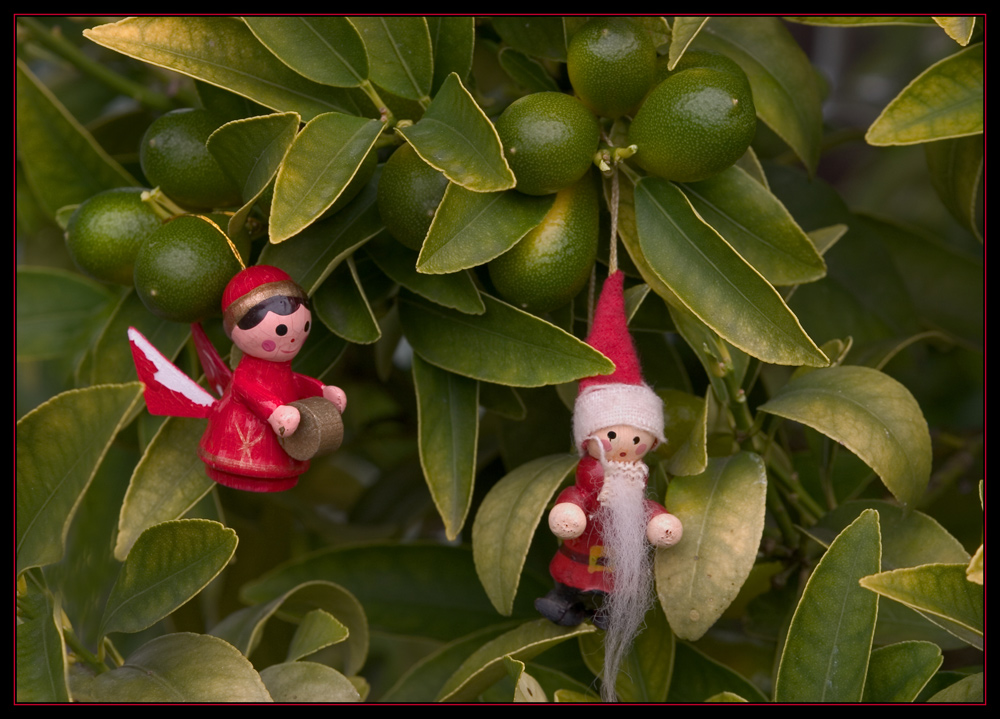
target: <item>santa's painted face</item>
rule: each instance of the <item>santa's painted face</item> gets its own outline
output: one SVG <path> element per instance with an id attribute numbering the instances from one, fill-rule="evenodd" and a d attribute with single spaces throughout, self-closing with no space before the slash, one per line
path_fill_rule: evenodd
<path id="1" fill-rule="evenodd" d="M 655 447 L 657 441 L 651 433 L 626 425 L 618 425 L 599 430 L 593 434 L 599 439 L 591 439 L 587 444 L 587 451 L 593 458 L 600 459 L 602 450 L 606 461 L 623 462 L 638 462 L 646 452 Z"/>
<path id="2" fill-rule="evenodd" d="M 294 358 L 301 348 L 311 329 L 311 313 L 307 306 L 303 304 L 290 314 L 282 315 L 269 311 L 259 323 L 249 329 L 233 328 L 232 337 L 235 344 L 246 354 L 262 359 L 279 362 L 286 362 Z"/>

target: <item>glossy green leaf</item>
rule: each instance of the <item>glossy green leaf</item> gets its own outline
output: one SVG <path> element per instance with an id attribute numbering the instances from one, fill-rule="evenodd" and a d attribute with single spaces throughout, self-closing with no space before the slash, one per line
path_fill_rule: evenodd
<path id="1" fill-rule="evenodd" d="M 878 500 L 861 500 L 845 502 L 821 518 L 819 522 L 805 531 L 825 547 L 866 508 L 878 510 L 882 545 L 882 569 L 887 570 L 936 563 L 966 563 L 970 557 L 959 541 L 932 517 L 920 511 L 908 511 L 893 502 Z"/>
<path id="2" fill-rule="evenodd" d="M 411 666 L 382 697 L 383 702 L 432 702 L 443 685 L 469 655 L 479 647 L 515 626 L 515 623 L 507 622 L 501 625 L 488 626 L 451 642 L 430 653 Z"/>
<path id="3" fill-rule="evenodd" d="M 537 60 L 520 51 L 510 47 L 503 47 L 498 56 L 498 61 L 501 67 L 515 83 L 531 92 L 560 92 L 558 85 L 542 64 Z"/>
<path id="4" fill-rule="evenodd" d="M 273 16 L 269 17 L 247 17 L 243 19 L 260 42 L 284 63 L 301 75 L 315 82 L 336 87 L 357 87 L 368 79 L 369 65 L 367 51 L 359 33 L 347 18 L 336 16 L 313 16 L 305 17 Z"/>
<path id="5" fill-rule="evenodd" d="M 216 522 L 198 519 L 168 521 L 154 526 L 142 533 L 131 548 L 105 607 L 101 633 L 122 632 L 134 633 L 148 628 L 194 597 L 225 568 L 235 551 L 238 540 L 235 532 Z"/>
<path id="6" fill-rule="evenodd" d="M 751 682 L 726 665 L 708 656 L 686 642 L 676 642 L 673 676 L 667 701 L 682 703 L 708 701 L 711 697 L 724 693 L 734 693 L 751 701 L 760 703 L 768 701 L 761 691 Z"/>
<path id="7" fill-rule="evenodd" d="M 22 592 L 19 588 L 17 599 L 16 650 L 16 703 L 68 702 L 70 698 L 67 676 L 67 659 L 64 647 L 61 622 L 61 608 L 48 589 L 38 585 L 30 576 Z"/>
<path id="8" fill-rule="evenodd" d="M 275 702 L 290 703 L 329 703 L 360 702 L 361 698 L 357 690 L 343 674 L 323 664 L 295 661 L 269 666 L 260 672 L 261 679 Z"/>
<path id="9" fill-rule="evenodd" d="M 736 61 L 746 73 L 750 82 L 758 117 L 789 145 L 811 173 L 815 172 L 820 153 L 822 137 L 822 93 L 816 72 L 805 53 L 778 18 L 770 17 L 741 18 L 737 17 L 713 17 L 695 41 L 695 48 L 718 51 Z"/>
<path id="10" fill-rule="evenodd" d="M 809 25 L 840 27 L 854 27 L 888 25 L 928 25 L 932 23 L 932 18 L 916 16 L 789 16 L 784 19 L 799 23 Z"/>
<path id="11" fill-rule="evenodd" d="M 313 118 L 297 136 L 282 163 L 276 178 L 269 225 L 270 242 L 277 244 L 297 234 L 310 225 L 331 207 L 354 177 L 382 130 L 383 124 L 377 121 L 336 113 L 327 113 Z"/>
<path id="12" fill-rule="evenodd" d="M 657 451 L 668 453 L 669 459 L 665 467 L 670 474 L 676 476 L 688 476 L 703 473 L 707 466 L 707 401 L 689 394 L 667 389 L 658 392 L 664 400 L 665 437 L 668 441 L 666 449 Z"/>
<path id="13" fill-rule="evenodd" d="M 315 292 L 312 303 L 313 309 L 317 316 L 332 332 L 354 344 L 370 344 L 377 341 L 382 335 L 360 281 L 352 258 L 348 257 Z"/>
<path id="14" fill-rule="evenodd" d="M 247 656 L 252 655 L 261 642 L 266 625 L 272 617 L 278 616 L 289 621 L 300 623 L 318 608 L 323 610 L 345 626 L 347 630 L 346 640 L 338 642 L 344 671 L 351 675 L 355 674 L 365 662 L 369 647 L 369 632 L 367 616 L 363 607 L 355 596 L 341 585 L 322 579 L 308 579 L 277 594 L 274 598 L 237 611 L 229 615 L 211 630 L 211 634 L 227 641 Z"/>
<path id="15" fill-rule="evenodd" d="M 267 115 L 237 120 L 223 125 L 210 136 L 207 145 L 209 150 L 239 189 L 245 205 L 237 214 L 240 218 L 235 222 L 242 226 L 253 204 L 272 181 L 295 138 L 300 121 L 299 114 L 292 112 Z M 229 232 L 232 232 L 234 223 L 230 222 Z"/>
<path id="16" fill-rule="evenodd" d="M 20 266 L 16 270 L 16 352 L 18 361 L 33 361 L 69 355 L 85 349 L 92 333 L 107 319 L 118 299 L 106 286 L 75 273 L 53 268 Z"/>
<path id="17" fill-rule="evenodd" d="M 708 703 L 745 703 L 748 701 L 735 693 L 727 692 L 723 692 L 712 696 L 705 700 Z"/>
<path id="18" fill-rule="evenodd" d="M 734 166 L 708 180 L 683 186 L 683 191 L 698 214 L 713 228 L 772 285 L 802 284 L 825 276 L 825 264 L 811 241 L 781 202 L 763 186 L 740 168 Z"/>
<path id="19" fill-rule="evenodd" d="M 670 304 L 680 304 L 680 301 L 652 268 L 642 249 L 639 239 L 636 223 L 633 180 L 624 173 L 619 174 L 618 224 L 618 234 L 627 251 L 629 257 L 645 283 L 658 295 Z M 605 202 L 611 202 L 610 183 L 604 182 Z"/>
<path id="20" fill-rule="evenodd" d="M 127 336 L 128 328 L 135 327 L 165 356 L 172 359 L 176 356 L 191 334 L 188 325 L 159 318 L 148 311 L 133 290 L 123 296 L 113 311 L 98 339 L 91 347 L 92 363 L 89 371 L 80 380 L 86 384 L 115 384 L 133 381 L 137 379 L 135 366 Z"/>
<path id="21" fill-rule="evenodd" d="M 200 440 L 205 431 L 206 422 L 200 419 L 184 418 L 169 418 L 162 425 L 148 445 L 133 473 L 120 513 L 114 555 L 120 561 L 124 561 L 133 545 L 142 533 L 155 525 L 180 518 L 213 488 L 214 482 L 208 478 L 198 452 Z"/>
<path id="22" fill-rule="evenodd" d="M 943 203 L 958 221 L 982 241 L 982 224 L 984 208 L 980 206 L 983 178 L 985 144 L 983 136 L 973 136 L 926 143 L 924 147 L 933 185 Z"/>
<path id="23" fill-rule="evenodd" d="M 985 558 L 984 555 L 984 545 L 981 544 L 971 559 L 967 568 L 966 573 L 967 579 L 972 582 L 982 585 L 984 584 Z"/>
<path id="24" fill-rule="evenodd" d="M 135 17 L 85 30 L 84 36 L 99 44 L 145 62 L 167 68 L 228 90 L 280 112 L 298 112 L 306 122 L 318 115 L 332 111 L 360 114 L 355 97 L 349 91 L 315 83 L 300 75 L 283 63 L 257 40 L 243 21 L 233 17 L 169 17 Z"/>
<path id="25" fill-rule="evenodd" d="M 478 382 L 436 367 L 415 356 L 413 360 L 413 378 L 417 400 L 420 465 L 432 497 L 444 524 L 448 540 L 455 540 L 463 526 L 471 504 L 476 470 L 476 454 L 479 426 Z"/>
<path id="26" fill-rule="evenodd" d="M 373 178 L 349 204 L 331 218 L 314 223 L 298 234 L 295 238 L 277 245 L 267 245 L 260 255 L 259 263 L 274 265 L 286 271 L 311 296 L 336 267 L 348 256 L 383 229 L 377 210 L 376 192 L 379 174 L 377 170 Z"/>
<path id="27" fill-rule="evenodd" d="M 416 124 L 397 129 L 424 161 L 443 173 L 452 182 L 474 192 L 490 193 L 515 187 L 515 177 L 504 156 L 502 144 L 493 125 L 462 83 L 457 74 L 452 73 L 445 81 L 423 116 Z"/>
<path id="28" fill-rule="evenodd" d="M 289 562 L 245 586 L 242 592 L 244 600 L 250 602 L 267 601 L 305 582 L 332 576 L 363 604 L 371 629 L 396 634 L 451 640 L 497 621 L 497 616 L 479 582 L 473 562 L 472 551 L 466 548 L 423 544 L 371 544 L 329 549 Z M 531 606 L 529 601 L 519 610 L 526 614 Z M 448 587 L 447 598 L 442 596 L 440 587 Z M 532 590 L 546 591 L 536 584 Z"/>
<path id="29" fill-rule="evenodd" d="M 565 62 L 567 57 L 568 34 L 565 27 L 566 18 L 550 16 L 519 16 L 500 16 L 492 18 L 493 27 L 503 40 L 512 47 L 534 57 Z"/>
<path id="30" fill-rule="evenodd" d="M 656 551 L 655 570 L 658 597 L 672 629 L 682 639 L 697 640 L 714 624 L 735 598 L 753 567 L 763 530 L 767 482 L 764 464 L 757 454 L 742 452 L 726 458 L 711 458 L 704 474 L 688 477 L 674 477 L 668 489 L 666 507 L 683 523 L 684 535 L 676 546 Z"/>
<path id="31" fill-rule="evenodd" d="M 509 677 L 515 682 L 515 689 L 513 699 L 513 703 L 546 703 L 548 699 L 538 680 L 525 671 L 525 663 L 505 655 L 503 659 L 505 668 Z"/>
<path id="32" fill-rule="evenodd" d="M 963 46 L 968 44 L 975 28 L 975 16 L 941 16 L 932 18 L 951 38 Z"/>
<path id="33" fill-rule="evenodd" d="M 806 334 L 797 320 L 771 285 L 726 243 L 719 234 L 701 220 L 678 188 L 663 179 L 646 177 L 639 182 L 635 191 L 636 222 L 642 253 L 657 276 L 685 306 L 727 341 L 763 361 L 778 364 L 825 366 L 829 362 Z"/>
<path id="34" fill-rule="evenodd" d="M 880 566 L 880 539 L 878 513 L 872 510 L 867 510 L 838 536 L 817 565 L 807 583 L 789 627 L 775 681 L 774 699 L 778 702 L 856 702 L 861 700 L 869 662 L 878 606 L 877 597 L 860 586 L 859 580 Z"/>
<path id="35" fill-rule="evenodd" d="M 434 96 L 439 91 L 448 76 L 455 72 L 463 83 L 467 82 L 472 69 L 475 38 L 475 18 L 468 16 L 434 16 L 426 18 L 432 45 L 434 70 L 432 88 Z"/>
<path id="36" fill-rule="evenodd" d="M 841 224 L 837 224 L 826 227 L 810 231 L 808 235 L 811 241 L 820 255 L 824 255 L 849 229 L 847 225 Z"/>
<path id="37" fill-rule="evenodd" d="M 349 629 L 331 614 L 323 609 L 315 609 L 306 614 L 297 628 L 289 647 L 286 660 L 290 662 L 297 661 L 318 651 L 323 648 L 343 641 L 349 637 Z"/>
<path id="38" fill-rule="evenodd" d="M 931 467 L 931 447 L 929 431 L 919 406 L 906 388 L 887 375 L 865 367 L 841 366 L 814 371 L 793 380 L 776 392 L 770 401 L 760 406 L 760 410 L 805 424 L 843 444 L 873 469 L 892 493 L 904 506 L 912 508 L 923 494 L 929 480 Z"/>
<path id="39" fill-rule="evenodd" d="M 63 554 L 66 536 L 73 514 L 112 441 L 141 395 L 141 384 L 136 383 L 102 386 L 64 392 L 34 409 L 16 423 L 16 468 L 15 479 L 16 501 L 16 567 L 18 575 L 28 568 L 57 562 Z"/>
<path id="40" fill-rule="evenodd" d="M 891 101 L 867 131 L 865 138 L 869 144 L 880 146 L 913 144 L 977 134 L 984 132 L 984 46 L 980 43 L 964 49 L 934 64 L 918 76 Z"/>
<path id="41" fill-rule="evenodd" d="M 102 149 L 90 134 L 19 59 L 16 64 L 16 131 L 18 157 L 35 197 L 49 216 L 54 218 L 60 208 L 81 203 L 93 195 L 108 189 L 137 185 L 136 180 Z"/>
<path id="42" fill-rule="evenodd" d="M 530 659 L 564 641 L 596 630 L 587 623 L 571 628 L 557 626 L 543 618 L 522 625 L 485 644 L 472 654 L 447 681 L 437 697 L 438 701 L 471 701 L 505 675 L 504 656 L 523 661 Z"/>
<path id="43" fill-rule="evenodd" d="M 668 55 L 668 69 L 674 69 L 688 47 L 710 18 L 703 16 L 679 16 L 674 19 Z"/>
<path id="44" fill-rule="evenodd" d="M 920 612 L 960 638 L 978 648 L 983 650 L 984 622 L 984 587 L 966 579 L 966 564 L 931 564 L 888 571 L 863 577 L 861 586 L 906 605 Z"/>
<path id="45" fill-rule="evenodd" d="M 472 191 L 449 183 L 421 249 L 417 265 L 418 272 L 432 274 L 450 273 L 484 264 L 504 253 L 541 222 L 555 201 L 555 195 L 535 197 L 512 191 L 485 193 Z"/>
<path id="46" fill-rule="evenodd" d="M 485 310 L 485 305 L 471 276 L 468 272 L 451 273 L 446 275 L 430 275 L 417 272 L 416 267 L 418 253 L 407 248 L 400 244 L 387 233 L 381 233 L 370 241 L 366 248 L 368 255 L 389 278 L 403 287 L 437 304 L 469 314 L 482 314 Z"/>
<path id="47" fill-rule="evenodd" d="M 522 465 L 509 473 L 494 486 L 484 499 L 475 519 L 472 535 L 473 549 L 477 572 L 484 588 L 499 613 L 509 617 L 512 611 L 526 556 L 537 528 L 556 490 L 574 468 L 578 459 L 570 455 L 554 455 L 537 459 Z"/>
<path id="48" fill-rule="evenodd" d="M 946 688 L 936 693 L 926 701 L 929 703 L 983 703 L 985 699 L 984 687 L 985 683 L 984 673 L 978 673 L 966 677 L 952 684 Z"/>
<path id="49" fill-rule="evenodd" d="M 231 702 L 273 702 L 260 677 L 248 660 L 233 647 L 220 639 L 207 635 L 188 633 L 176 633 L 155 638 L 128 656 L 122 666 L 97 676 L 92 683 L 94 701 L 121 703 L 154 702 L 165 703 L 192 702 L 214 703 Z"/>
<path id="50" fill-rule="evenodd" d="M 863 697 L 864 703 L 913 702 L 942 664 L 943 660 L 941 649 L 933 643 L 918 641 L 909 641 L 878 648 L 872 651 Z"/>
<path id="51" fill-rule="evenodd" d="M 433 59 L 430 36 L 426 20 L 422 17 L 412 16 L 360 16 L 349 18 L 362 37 L 369 56 L 370 79 L 379 86 L 403 98 L 425 102 L 429 100 L 433 78 Z"/>
<path id="52" fill-rule="evenodd" d="M 584 342 L 539 318 L 485 295 L 486 312 L 481 315 L 467 315 L 429 302 L 409 293 L 401 293 L 398 303 L 401 321 L 408 340 L 416 352 L 431 364 L 474 379 L 512 386 L 531 387 L 568 382 L 584 377 L 610 373 L 614 364 Z"/>

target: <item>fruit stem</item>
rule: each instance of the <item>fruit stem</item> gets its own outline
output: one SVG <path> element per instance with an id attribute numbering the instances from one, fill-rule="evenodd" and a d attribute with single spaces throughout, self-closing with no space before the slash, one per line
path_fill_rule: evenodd
<path id="1" fill-rule="evenodd" d="M 30 38 L 60 56 L 79 69 L 124 94 L 151 108 L 165 112 L 173 109 L 177 106 L 165 95 L 150 90 L 141 84 L 133 82 L 86 56 L 72 43 L 65 38 L 59 28 L 48 29 L 41 23 L 33 18 L 21 16 L 18 20 L 19 25 L 24 29 Z"/>
<path id="2" fill-rule="evenodd" d="M 142 201 L 148 203 L 153 211 L 165 222 L 177 216 L 186 214 L 185 210 L 179 206 L 166 195 L 158 188 L 158 187 L 151 190 L 143 191 L 141 197 Z"/>
<path id="3" fill-rule="evenodd" d="M 395 123 L 395 119 L 394 115 L 380 96 L 377 91 L 369 80 L 365 80 L 360 86 L 360 89 L 368 96 L 380 113 L 382 121 L 391 126 Z"/>

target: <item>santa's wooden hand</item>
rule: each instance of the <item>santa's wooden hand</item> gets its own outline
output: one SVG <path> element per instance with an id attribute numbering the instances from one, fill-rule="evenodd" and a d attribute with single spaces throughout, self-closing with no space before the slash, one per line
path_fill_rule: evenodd
<path id="1" fill-rule="evenodd" d="M 676 516 L 669 514 L 660 514 L 650 519 L 647 525 L 647 538 L 654 547 L 670 547 L 679 542 L 683 533 L 683 525 Z"/>
<path id="2" fill-rule="evenodd" d="M 560 539 L 574 539 L 582 535 L 586 527 L 587 522 L 585 513 L 579 506 L 566 502 L 555 504 L 549 515 L 549 527 L 553 534 Z"/>
<path id="3" fill-rule="evenodd" d="M 297 408 L 287 405 L 281 405 L 275 409 L 267 420 L 275 433 L 280 437 L 288 436 L 294 433 L 298 428 L 300 421 L 300 413 Z"/>

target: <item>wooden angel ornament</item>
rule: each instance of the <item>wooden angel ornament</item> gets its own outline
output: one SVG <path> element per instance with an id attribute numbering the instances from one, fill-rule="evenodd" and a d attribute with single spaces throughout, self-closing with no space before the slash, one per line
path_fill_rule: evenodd
<path id="1" fill-rule="evenodd" d="M 291 361 L 299 352 L 312 327 L 306 294 L 282 269 L 260 265 L 244 269 L 227 284 L 222 301 L 224 329 L 244 355 L 233 372 L 225 364 L 199 324 L 191 325 L 196 347 L 210 386 L 221 396 L 217 399 L 177 368 L 132 327 L 128 332 L 138 376 L 144 384 L 147 407 L 152 414 L 208 418 L 208 425 L 198 451 L 210 478 L 228 487 L 257 492 L 282 491 L 295 486 L 299 476 L 308 469 L 310 457 L 337 449 L 344 433 L 340 415 L 346 408 L 346 395 L 340 388 L 322 384 L 319 380 L 291 371 Z"/>
<path id="2" fill-rule="evenodd" d="M 549 565 L 556 587 L 534 603 L 538 612 L 558 625 L 575 626 L 589 618 L 604 631 L 605 656 L 602 695 L 607 702 L 615 699 L 614 686 L 619 667 L 653 600 L 651 547 L 670 547 L 682 539 L 682 523 L 661 505 L 645 497 L 648 469 L 641 457 L 665 439 L 662 401 L 643 380 L 638 357 L 627 328 L 623 291 L 624 276 L 620 271 L 612 273 L 604 284 L 587 342 L 614 361 L 617 370 L 611 375 L 586 378 L 580 381 L 573 417 L 574 445 L 581 455 L 574 485 L 562 491 L 549 515 L 549 528 L 563 542 Z"/>

